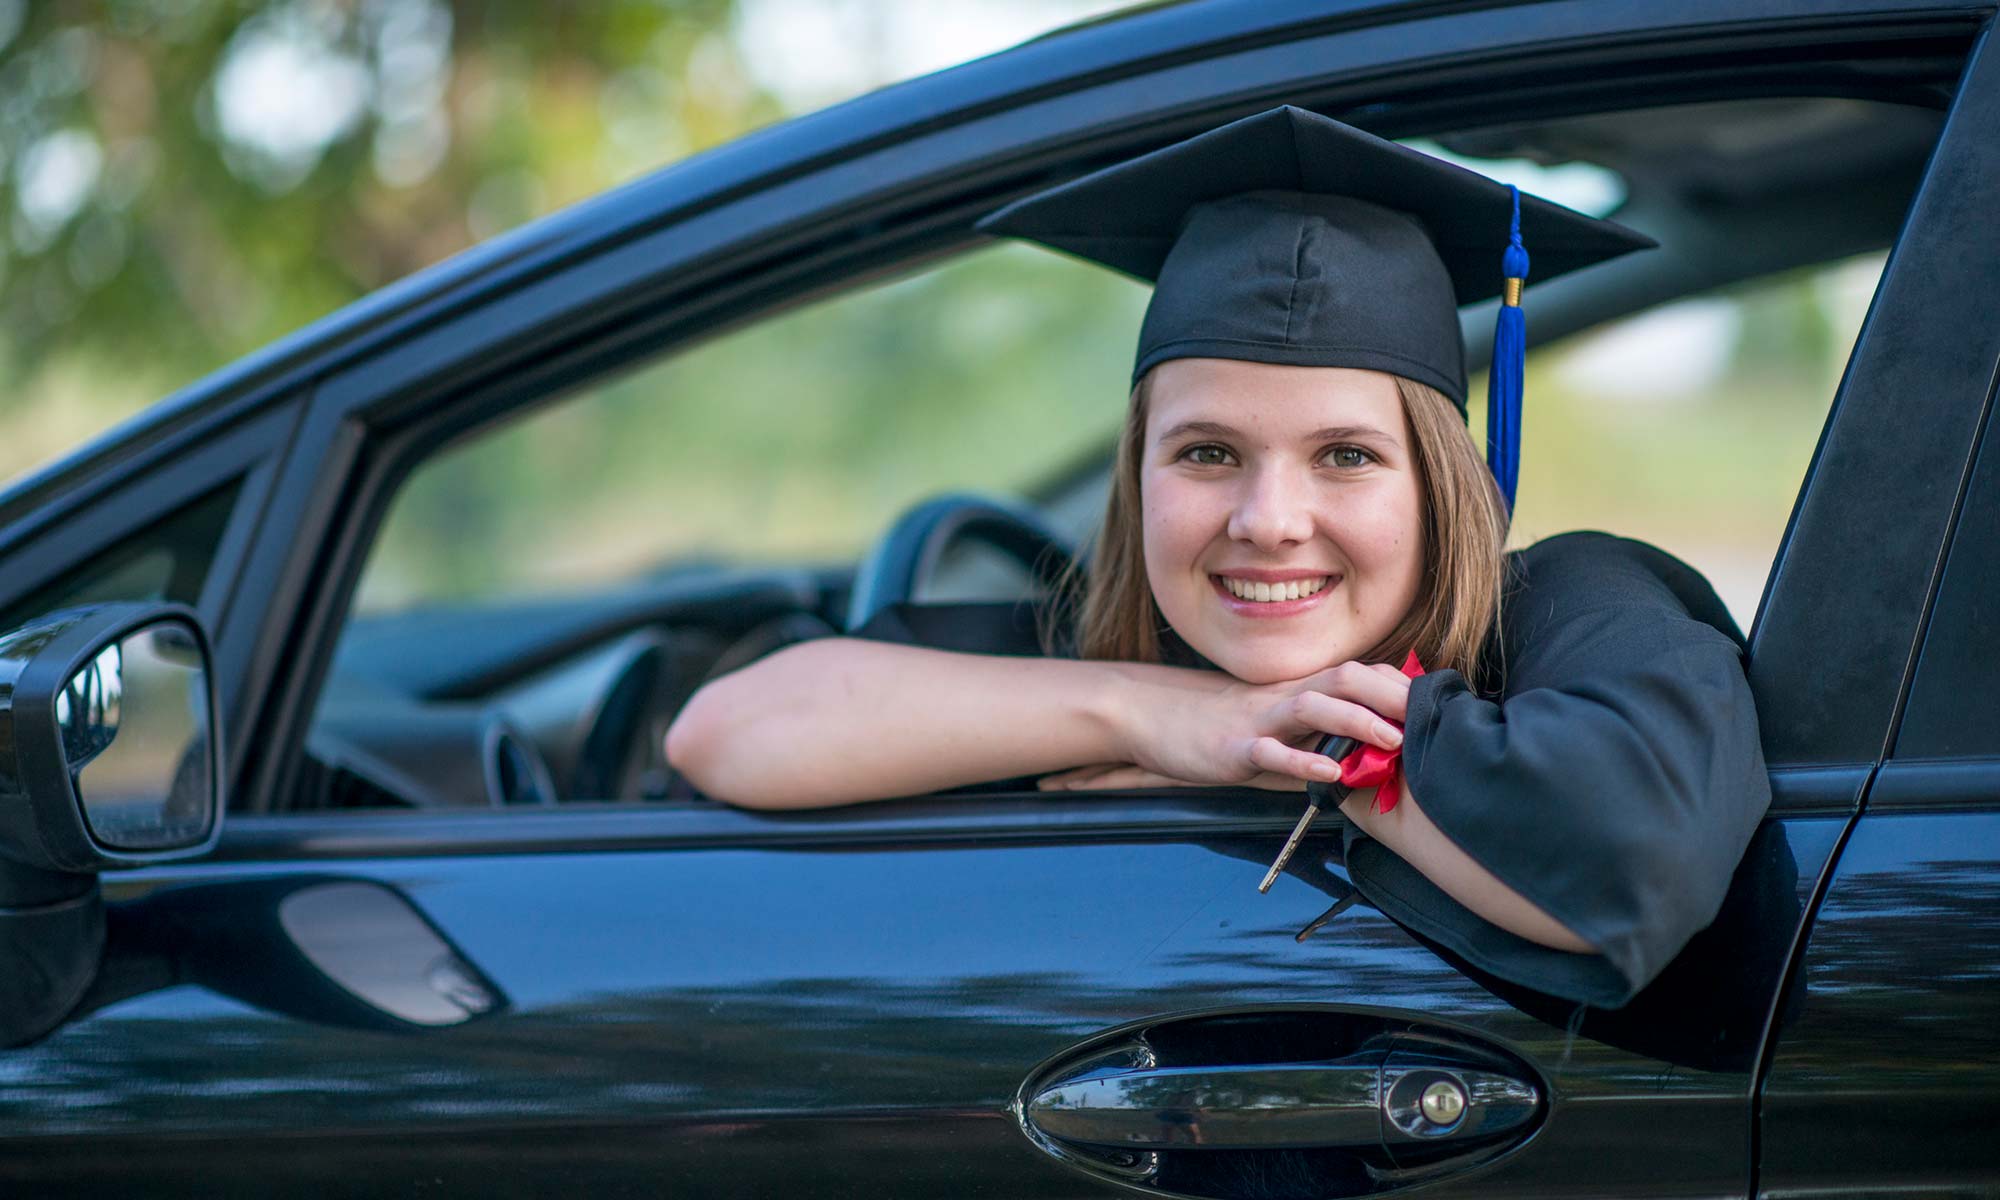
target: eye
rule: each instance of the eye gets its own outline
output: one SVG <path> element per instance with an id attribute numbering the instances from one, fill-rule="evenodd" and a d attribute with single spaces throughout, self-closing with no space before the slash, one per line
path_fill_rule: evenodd
<path id="1" fill-rule="evenodd" d="M 1357 446 L 1349 445 L 1334 446 L 1326 452 L 1323 460 L 1333 466 L 1350 469 L 1361 467 L 1376 460 L 1370 452 Z"/>
<path id="2" fill-rule="evenodd" d="M 1205 443 L 1191 446 L 1183 450 L 1178 456 L 1180 460 L 1203 466 L 1219 466 L 1228 465 L 1232 459 L 1230 451 L 1221 445 Z"/>

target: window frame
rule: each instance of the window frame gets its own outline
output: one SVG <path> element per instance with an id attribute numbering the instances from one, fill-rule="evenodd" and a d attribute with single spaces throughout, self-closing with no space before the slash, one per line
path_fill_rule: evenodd
<path id="1" fill-rule="evenodd" d="M 255 707 L 237 684 L 245 661 L 243 639 L 226 636 L 227 631 L 269 614 L 233 602 L 240 594 L 241 573 L 265 527 L 266 511 L 279 485 L 281 457 L 303 408 L 296 394 L 253 412 L 231 412 L 166 435 L 0 531 L 0 609 L 9 608 L 89 566 L 96 559 L 152 527 L 171 520 L 225 488 L 235 488 L 228 515 L 204 571 L 199 596 L 191 606 L 209 631 L 226 772 L 238 751 L 232 733 Z"/>

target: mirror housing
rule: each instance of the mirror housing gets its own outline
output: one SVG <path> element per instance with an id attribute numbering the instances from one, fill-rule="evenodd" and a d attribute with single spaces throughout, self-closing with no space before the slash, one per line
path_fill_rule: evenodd
<path id="1" fill-rule="evenodd" d="M 159 603 L 117 603 L 62 610 L 0 635 L 0 855 L 36 874 L 71 875 L 197 856 L 211 849 L 219 836 L 223 812 L 219 734 L 207 636 L 195 614 L 184 606 Z M 164 718 L 170 737 L 181 728 L 191 730 L 172 752 L 177 765 L 161 785 L 151 826 L 143 808 L 107 790 L 109 800 L 94 808 L 79 781 L 88 768 L 95 778 L 118 779 L 112 756 L 122 730 L 128 743 L 153 750 L 132 727 L 150 716 Z M 127 687 L 127 642 L 169 677 L 143 696 Z M 191 672 L 192 695 L 184 702 L 167 694 L 175 669 Z"/>

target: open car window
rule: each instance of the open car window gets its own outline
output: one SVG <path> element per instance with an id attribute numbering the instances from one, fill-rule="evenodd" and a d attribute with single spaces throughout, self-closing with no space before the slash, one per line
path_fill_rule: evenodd
<path id="1" fill-rule="evenodd" d="M 1098 450 L 1116 430 L 1130 362 L 1129 344 L 1147 295 L 1138 283 L 1022 246 L 993 247 L 767 319 L 484 432 L 420 467 L 403 489 L 368 560 L 355 607 L 362 619 L 408 610 L 601 592 L 672 574 L 731 568 L 850 563 L 903 508 L 945 489 L 1020 496 Z"/>
<path id="2" fill-rule="evenodd" d="M 532 805 L 546 799 L 661 800 L 672 794 L 659 750 L 667 720 L 731 648 L 790 624 L 821 632 L 838 623 L 854 561 L 901 511 L 943 491 L 969 491 L 1027 501 L 1050 480 L 1071 478 L 1116 435 L 1130 368 L 1130 340 L 1147 298 L 1140 284 L 1082 264 L 1013 245 L 988 247 L 779 314 L 462 439 L 416 469 L 396 497 L 368 559 L 308 743 L 310 807 L 484 805 L 490 793 Z M 1009 597 L 1026 586 L 1018 567 L 971 554 L 950 564 L 931 596 L 958 599 Z"/>
<path id="3" fill-rule="evenodd" d="M 1086 544 L 1099 512 L 1146 289 L 1127 279 L 1029 247 L 992 246 L 790 310 L 456 440 L 410 473 L 375 540 L 308 743 L 310 769 L 296 808 L 542 808 L 570 802 L 671 802 L 689 797 L 664 765 L 660 736 L 680 704 L 707 678 L 785 641 L 838 628 L 857 560 L 902 511 L 940 492 L 970 492 L 1030 503 L 1073 543 Z M 1602 529 L 1659 544 L 1704 572 L 1747 630 L 1882 264 L 1881 237 L 1863 228 L 1826 254 L 1710 287 L 1564 294 L 1552 320 L 1567 337 L 1537 345 L 1529 357 L 1522 480 L 1512 539 L 1517 547 L 1568 529 Z M 1850 138 L 1876 108 L 1901 139 L 1883 153 L 1920 163 L 1932 115 L 1862 103 L 1702 105 L 1682 133 L 1735 119 L 1769 138 L 1792 126 Z M 972 553 L 945 562 L 925 600 L 1012 599 L 1031 586 L 1022 571 Z M 1646 161 L 1637 117 L 1617 127 L 1575 121 L 1561 131 L 1571 149 L 1605 143 L 1605 171 Z M 1648 179 L 1631 177 L 1633 219 L 1649 215 Z M 1471 427 L 1483 431 L 1483 375 L 1474 375 Z M 1455 153 L 1501 144 L 1491 137 L 1443 141 Z M 1504 179 L 1509 165 L 1499 157 L 1475 164 Z M 1658 153 L 1690 153 L 1662 135 Z"/>

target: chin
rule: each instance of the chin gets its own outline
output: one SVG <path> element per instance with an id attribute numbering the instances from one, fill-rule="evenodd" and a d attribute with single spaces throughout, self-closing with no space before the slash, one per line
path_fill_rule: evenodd
<path id="1" fill-rule="evenodd" d="M 1212 648 L 1194 647 L 1203 656 L 1236 679 L 1252 684 L 1273 684 L 1300 679 L 1345 660 L 1341 658 L 1329 658 L 1324 652 L 1305 647 L 1289 648 L 1255 648 L 1238 645 L 1226 645 Z"/>

